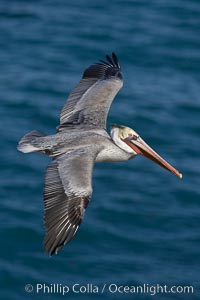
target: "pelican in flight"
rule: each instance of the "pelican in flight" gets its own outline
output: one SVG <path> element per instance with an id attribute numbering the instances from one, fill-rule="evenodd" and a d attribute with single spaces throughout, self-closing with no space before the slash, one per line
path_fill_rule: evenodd
<path id="1" fill-rule="evenodd" d="M 84 71 L 82 78 L 75 88 L 71 92 L 66 103 L 61 111 L 60 118 L 60 122 L 56 134 L 47 136 L 35 130 L 25 135 L 20 141 L 18 145 L 18 150 L 25 153 L 34 152 L 39 152 L 47 155 L 51 157 L 52 161 L 48 166 L 46 171 L 43 195 L 44 203 L 44 222 L 46 233 L 44 241 L 44 250 L 50 255 L 57 254 L 63 246 L 73 238 L 79 228 L 92 195 L 92 177 L 93 167 L 96 162 L 109 162 L 126 161 L 140 154 L 148 158 L 181 178 L 182 174 L 169 164 L 150 147 L 145 142 L 138 133 L 128 127 L 120 125 L 112 125 L 110 135 L 106 131 L 106 122 L 109 109 L 112 102 L 118 92 L 122 88 L 123 82 L 123 78 L 121 68 L 116 55 L 113 52 L 111 57 L 107 55 L 105 61 L 101 60 L 97 63 L 90 66 Z"/>

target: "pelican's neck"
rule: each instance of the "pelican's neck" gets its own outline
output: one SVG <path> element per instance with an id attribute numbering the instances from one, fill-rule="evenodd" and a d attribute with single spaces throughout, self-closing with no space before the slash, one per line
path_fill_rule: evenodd
<path id="1" fill-rule="evenodd" d="M 115 162 L 126 161 L 132 158 L 134 155 L 135 154 L 126 152 L 117 145 L 110 139 L 106 140 L 108 141 L 105 141 L 103 149 L 99 152 L 97 156 L 95 161 L 98 162 Z"/>

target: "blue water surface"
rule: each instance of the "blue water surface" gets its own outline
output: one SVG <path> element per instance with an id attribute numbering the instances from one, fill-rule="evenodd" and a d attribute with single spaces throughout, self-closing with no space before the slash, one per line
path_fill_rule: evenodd
<path id="1" fill-rule="evenodd" d="M 200 189 L 200 158 L 199 154 L 200 116 L 200 2 L 196 0 L 126 0 L 106 1 L 76 0 L 72 1 L 56 0 L 17 0 L 11 1 L 1 0 L 0 5 L 1 30 L 0 49 L 0 91 L 1 175 L 1 224 L 0 228 L 1 250 L 0 260 L 1 272 L 1 300 L 46 299 L 200 299 Z M 100 164 L 95 166 L 93 181 L 94 190 L 92 199 L 80 229 L 73 241 L 67 245 L 58 255 L 50 258 L 43 253 L 43 240 L 44 236 L 42 191 L 45 169 L 50 159 L 38 154 L 24 155 L 16 150 L 17 141 L 27 132 L 36 129 L 47 134 L 53 134 L 59 121 L 59 113 L 69 93 L 79 80 L 84 69 L 113 51 L 117 53 L 122 66 L 124 78 L 124 86 L 117 96 L 110 110 L 108 122 L 108 131 L 112 123 L 127 125 L 133 128 L 157 151 L 175 167 L 183 173 L 183 181 L 141 156 L 127 162 Z M 109 284 L 128 286 L 144 285 L 193 286 L 194 293 L 158 293 L 154 296 L 149 293 L 143 294 L 109 292 Z M 60 292 L 36 291 L 37 284 L 69 286 L 71 290 L 63 296 Z M 74 284 L 86 285 L 90 284 L 99 287 L 99 293 L 89 291 L 75 293 L 71 289 Z M 30 283 L 34 290 L 27 293 L 24 287 Z M 103 285 L 106 284 L 105 291 L 101 293 Z"/>

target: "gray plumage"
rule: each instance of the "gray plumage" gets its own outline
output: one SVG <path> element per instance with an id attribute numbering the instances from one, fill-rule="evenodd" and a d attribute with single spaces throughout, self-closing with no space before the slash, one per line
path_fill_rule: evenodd
<path id="1" fill-rule="evenodd" d="M 95 127 L 102 128 L 106 128 L 106 124 L 107 116 L 110 106 L 114 98 L 123 84 L 121 70 L 121 69 L 116 56 L 113 52 L 112 59 L 107 55 L 108 62 L 104 62 L 93 65 L 86 69 L 81 80 L 78 84 L 73 90 L 69 96 L 67 101 L 62 110 L 60 116 L 60 124 L 56 130 L 60 131 L 70 126 L 93 128 Z"/>
<path id="2" fill-rule="evenodd" d="M 115 54 L 113 52 L 112 57 L 107 56 L 107 61 L 102 61 L 86 69 L 80 82 L 71 93 L 61 112 L 60 119 L 60 124 L 55 135 L 45 136 L 37 131 L 33 131 L 25 135 L 18 144 L 18 149 L 24 153 L 33 152 L 40 152 L 50 156 L 54 160 L 47 166 L 43 196 L 44 200 L 44 222 L 46 230 L 46 234 L 44 242 L 45 250 L 51 255 L 58 252 L 64 245 L 72 239 L 80 225 L 92 194 L 92 174 L 94 162 L 128 160 L 132 155 L 126 152 L 115 145 L 110 137 L 105 131 L 107 115 L 111 104 L 115 96 L 123 84 L 121 70 L 119 63 Z"/>

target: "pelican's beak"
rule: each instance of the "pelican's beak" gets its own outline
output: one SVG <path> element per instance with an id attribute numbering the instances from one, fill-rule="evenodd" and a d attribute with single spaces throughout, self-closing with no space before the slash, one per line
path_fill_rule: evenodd
<path id="1" fill-rule="evenodd" d="M 123 141 L 126 143 L 138 154 L 141 154 L 158 164 L 164 168 L 178 176 L 181 180 L 182 178 L 182 174 L 177 170 L 173 167 L 160 156 L 149 146 L 147 144 L 142 138 L 138 136 L 137 139 L 125 140 Z"/>

